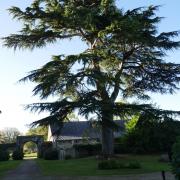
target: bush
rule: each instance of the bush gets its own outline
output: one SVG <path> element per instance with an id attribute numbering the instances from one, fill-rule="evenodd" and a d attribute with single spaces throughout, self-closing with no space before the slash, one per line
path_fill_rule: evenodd
<path id="1" fill-rule="evenodd" d="M 53 147 L 53 146 L 52 142 L 48 141 L 44 142 L 41 144 L 41 152 L 38 157 L 39 158 L 44 158 L 44 154 L 46 151 L 46 150 L 54 148 Z"/>
<path id="2" fill-rule="evenodd" d="M 7 151 L 0 151 L 0 161 L 8 161 L 10 157 L 9 154 L 9 152 Z"/>
<path id="3" fill-rule="evenodd" d="M 131 161 L 133 162 L 129 162 L 127 168 L 132 169 L 140 169 L 141 168 L 141 164 L 137 161 Z"/>
<path id="4" fill-rule="evenodd" d="M 157 120 L 151 119 L 151 117 L 145 117 L 141 116 L 132 132 L 128 132 L 126 133 L 123 138 L 124 138 L 125 147 L 129 152 L 126 153 L 144 154 L 161 153 L 165 153 L 170 152 L 170 156 L 171 154 L 171 148 L 173 144 L 174 144 L 177 137 L 180 136 L 180 121 L 168 120 L 158 122 Z M 117 139 L 116 142 L 122 142 L 121 139 Z"/>
<path id="5" fill-rule="evenodd" d="M 58 158 L 58 151 L 55 149 L 50 148 L 48 149 L 44 152 L 44 159 L 47 160 L 57 160 Z"/>
<path id="6" fill-rule="evenodd" d="M 65 160 L 73 159 L 72 158 L 72 156 L 70 155 L 65 155 Z"/>
<path id="7" fill-rule="evenodd" d="M 24 156 L 23 152 L 16 150 L 15 150 L 12 155 L 12 159 L 15 160 L 22 160 Z"/>
<path id="8" fill-rule="evenodd" d="M 101 146 L 102 148 L 101 144 L 97 143 L 95 144 L 78 144 L 74 145 L 74 147 L 76 151 L 77 153 L 78 151 L 79 157 L 91 156 L 96 155 L 97 155 L 101 153 L 101 148 L 102 150 Z"/>
<path id="9" fill-rule="evenodd" d="M 137 161 L 127 162 L 129 163 L 121 162 L 120 162 L 116 160 L 104 160 L 98 163 L 98 169 L 104 170 L 111 169 L 125 169 L 123 168 L 132 169 L 137 169 L 141 168 L 141 164 Z"/>
<path id="10" fill-rule="evenodd" d="M 117 154 L 125 154 L 130 153 L 130 149 L 126 147 L 126 146 L 125 142 L 121 142 L 119 143 L 115 143 L 114 146 L 114 153 Z"/>
<path id="11" fill-rule="evenodd" d="M 118 168 L 123 169 L 123 168 L 127 168 L 127 167 L 126 163 L 122 162 L 118 162 Z"/>
<path id="12" fill-rule="evenodd" d="M 180 179 L 180 138 L 179 136 L 176 142 L 173 146 L 172 151 L 173 155 L 172 156 L 172 171 L 174 175 L 175 173 L 175 177 L 178 179 Z"/>
<path id="13" fill-rule="evenodd" d="M 107 169 L 118 169 L 119 168 L 118 164 L 116 160 L 104 160 L 98 163 L 98 169 L 104 170 Z"/>
<path id="14" fill-rule="evenodd" d="M 6 151 L 9 150 L 7 151 L 14 149 L 16 147 L 16 143 L 8 143 L 6 144 L 0 144 L 0 151 Z"/>

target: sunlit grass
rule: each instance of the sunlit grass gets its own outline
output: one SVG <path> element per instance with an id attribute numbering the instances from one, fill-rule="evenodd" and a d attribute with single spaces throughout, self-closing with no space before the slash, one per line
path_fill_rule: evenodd
<path id="1" fill-rule="evenodd" d="M 24 158 L 22 159 L 36 159 L 37 157 L 37 153 L 26 153 L 25 155 L 24 153 Z"/>

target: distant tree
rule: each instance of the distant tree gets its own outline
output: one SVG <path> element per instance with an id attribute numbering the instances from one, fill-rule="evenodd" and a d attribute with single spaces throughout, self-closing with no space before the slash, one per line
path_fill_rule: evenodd
<path id="1" fill-rule="evenodd" d="M 36 153 L 37 151 L 37 144 L 35 144 L 35 143 L 30 141 L 30 142 L 25 143 L 24 146 L 23 151 L 24 149 L 24 153 Z"/>
<path id="2" fill-rule="evenodd" d="M 163 118 L 173 114 L 179 114 L 179 112 L 171 111 L 164 111 L 151 106 L 150 104 L 144 104 L 144 100 L 150 100 L 149 92 L 165 94 L 172 93 L 178 88 L 178 84 L 180 80 L 180 64 L 165 62 L 166 51 L 180 48 L 180 43 L 172 40 L 180 34 L 176 31 L 159 33 L 157 26 L 161 19 L 154 14 L 158 8 L 157 6 L 150 6 L 146 8 L 139 8 L 125 12 L 117 7 L 114 0 L 35 0 L 24 11 L 17 7 L 12 7 L 9 10 L 13 17 L 23 22 L 24 26 L 19 34 L 12 34 L 8 37 L 4 38 L 4 44 L 8 47 L 28 49 L 41 48 L 51 43 L 60 42 L 57 40 L 72 39 L 77 36 L 82 42 L 86 43 L 88 47 L 84 52 L 74 55 L 59 55 L 53 56 L 52 60 L 39 69 L 32 71 L 23 81 L 29 80 L 38 84 L 34 89 L 34 95 L 39 95 L 43 100 L 51 95 L 55 95 L 59 96 L 56 102 L 31 104 L 27 107 L 40 112 L 47 111 L 51 112 L 49 116 L 33 123 L 35 124 L 44 125 L 50 124 L 56 121 L 63 122 L 71 112 L 76 111 L 87 119 L 96 114 L 96 119 L 100 122 L 102 130 L 102 152 L 105 156 L 109 156 L 113 154 L 113 129 L 118 128 L 112 118 L 117 115 L 122 119 L 130 118 L 139 112 L 145 112 Z M 116 99 L 127 99 L 132 97 L 138 99 L 140 103 L 118 103 Z"/>
<path id="3" fill-rule="evenodd" d="M 45 140 L 47 139 L 48 133 L 48 127 L 46 126 L 41 126 L 39 127 L 33 127 L 28 130 L 26 134 L 27 135 L 43 135 Z"/>
<path id="4" fill-rule="evenodd" d="M 17 136 L 21 134 L 19 130 L 16 128 L 5 128 L 1 131 L 2 135 L 2 138 L 4 143 L 15 143 L 16 141 Z"/>
<path id="5" fill-rule="evenodd" d="M 0 143 L 4 143 L 4 140 L 2 132 L 0 130 Z"/>

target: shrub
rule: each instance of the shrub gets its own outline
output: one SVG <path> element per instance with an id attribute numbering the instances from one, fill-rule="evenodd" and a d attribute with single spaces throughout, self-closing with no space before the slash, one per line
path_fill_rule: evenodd
<path id="1" fill-rule="evenodd" d="M 122 162 L 118 162 L 118 168 L 123 169 L 123 168 L 127 168 L 127 167 L 126 163 Z"/>
<path id="2" fill-rule="evenodd" d="M 16 147 L 16 143 L 7 143 L 5 144 L 0 144 L 0 151 L 6 151 L 9 150 L 7 151 L 14 149 Z"/>
<path id="3" fill-rule="evenodd" d="M 95 144 L 78 144 L 74 145 L 75 150 L 78 152 L 80 158 L 81 157 L 90 156 L 97 155 L 101 153 L 101 144 L 97 143 Z"/>
<path id="4" fill-rule="evenodd" d="M 50 148 L 48 149 L 44 152 L 44 159 L 47 160 L 57 160 L 58 158 L 58 151 L 55 149 Z"/>
<path id="5" fill-rule="evenodd" d="M 125 154 L 130 153 L 130 149 L 128 147 L 127 149 L 126 143 L 122 141 L 123 142 L 115 143 L 114 146 L 114 153 L 117 154 Z"/>
<path id="6" fill-rule="evenodd" d="M 140 169 L 141 168 L 141 164 L 137 161 L 131 161 L 133 162 L 129 162 L 127 168 L 132 169 Z"/>
<path id="7" fill-rule="evenodd" d="M 137 169 L 141 168 L 141 164 L 137 161 L 127 162 L 129 163 L 121 162 L 120 162 L 116 160 L 104 160 L 98 163 L 98 169 L 104 170 L 111 169 L 125 169 L 123 168 L 132 169 Z"/>
<path id="8" fill-rule="evenodd" d="M 51 141 L 45 141 L 47 142 L 43 142 L 41 145 L 41 149 L 40 147 L 41 151 L 41 157 L 38 158 L 42 158 L 43 157 L 46 150 L 54 148 L 53 147 L 53 145 Z"/>
<path id="9" fill-rule="evenodd" d="M 72 158 L 72 156 L 70 155 L 65 155 L 65 160 L 73 159 Z"/>
<path id="10" fill-rule="evenodd" d="M 172 171 L 174 175 L 175 173 L 175 177 L 178 179 L 180 179 L 180 138 L 179 136 L 175 144 L 173 145 L 172 150 L 173 155 L 172 156 Z"/>
<path id="11" fill-rule="evenodd" d="M 14 152 L 13 150 L 12 159 L 15 160 L 22 160 L 24 156 L 23 152 L 16 150 Z"/>
<path id="12" fill-rule="evenodd" d="M 171 154 L 171 148 L 173 144 L 174 144 L 177 137 L 180 136 L 180 121 L 168 120 L 166 120 L 162 122 L 158 122 L 157 120 L 151 119 L 151 117 L 146 118 L 142 116 L 137 123 L 134 130 L 130 132 L 127 132 L 124 136 L 124 140 L 125 146 L 127 151 L 130 151 L 126 153 L 146 154 L 155 153 L 161 153 L 170 152 L 170 156 Z M 117 141 L 120 142 L 121 139 Z M 170 158 L 171 160 L 171 155 Z"/>
<path id="13" fill-rule="evenodd" d="M 54 148 L 53 147 L 53 146 L 52 142 L 48 141 L 45 141 L 47 142 L 43 142 L 41 145 L 41 146 L 40 150 L 41 148 L 41 152 L 38 157 L 39 158 L 44 158 L 44 154 L 46 151 L 46 150 Z"/>
<path id="14" fill-rule="evenodd" d="M 98 169 L 104 170 L 105 169 L 118 169 L 119 168 L 118 164 L 116 160 L 104 160 L 98 163 Z"/>
<path id="15" fill-rule="evenodd" d="M 7 151 L 0 151 L 0 161 L 8 161 L 10 157 L 9 154 L 9 152 Z"/>

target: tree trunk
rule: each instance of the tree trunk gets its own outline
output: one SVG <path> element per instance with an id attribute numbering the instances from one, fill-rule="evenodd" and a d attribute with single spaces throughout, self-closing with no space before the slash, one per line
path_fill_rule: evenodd
<path id="1" fill-rule="evenodd" d="M 105 159 L 106 158 L 111 157 L 114 153 L 114 136 L 112 128 L 108 126 L 107 119 L 108 118 L 103 118 L 102 121 L 102 153 Z M 113 121 L 113 119 L 111 116 L 111 121 Z M 110 120 L 109 118 L 108 120 Z"/>

